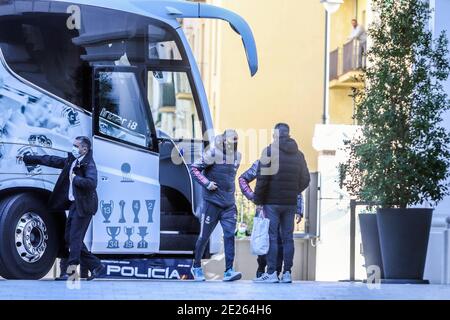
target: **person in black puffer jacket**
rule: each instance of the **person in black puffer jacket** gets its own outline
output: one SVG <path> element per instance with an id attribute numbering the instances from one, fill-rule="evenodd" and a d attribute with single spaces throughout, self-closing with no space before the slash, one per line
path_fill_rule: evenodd
<path id="1" fill-rule="evenodd" d="M 288 124 L 280 123 L 275 127 L 274 142 L 263 151 L 258 170 L 257 179 L 254 195 L 254 203 L 261 207 L 270 222 L 269 232 L 270 244 L 269 251 L 267 255 L 267 273 L 254 281 L 261 282 L 279 282 L 276 272 L 278 249 L 277 241 L 279 229 L 280 229 L 283 244 L 284 270 L 281 281 L 287 283 L 292 282 L 291 271 L 293 263 L 294 249 L 293 235 L 298 196 L 309 186 L 310 180 L 310 176 L 307 164 L 304 155 L 298 148 L 296 141 L 290 137 L 290 130 Z"/>
<path id="2" fill-rule="evenodd" d="M 205 279 L 201 265 L 201 260 L 211 235 L 218 223 L 220 222 L 224 235 L 225 267 L 224 281 L 230 281 L 239 280 L 243 275 L 239 272 L 234 271 L 233 267 L 235 252 L 235 234 L 237 219 L 237 209 L 235 203 L 235 180 L 238 168 L 240 167 L 241 156 L 237 149 L 238 136 L 235 130 L 227 130 L 224 134 L 217 136 L 214 147 L 206 150 L 201 159 L 191 166 L 191 176 L 206 189 L 204 197 L 203 210 L 201 221 L 201 231 L 195 247 L 195 257 L 192 272 L 196 281 L 204 281 Z"/>
<path id="3" fill-rule="evenodd" d="M 241 175 L 238 180 L 240 188 L 242 193 L 249 201 L 254 202 L 254 193 L 250 185 L 252 181 L 256 180 L 260 164 L 260 160 L 256 160 L 250 168 Z M 283 249 L 282 238 L 279 234 L 278 241 L 278 245 L 277 266 L 276 271 L 278 276 L 282 274 L 283 266 Z M 260 278 L 266 271 L 267 262 L 266 255 L 261 255 L 257 257 L 258 268 L 256 274 L 256 278 Z M 297 198 L 297 202 L 296 221 L 299 225 L 303 217 L 303 197 L 300 193 Z M 255 217 L 260 216 L 260 212 L 257 211 Z"/>

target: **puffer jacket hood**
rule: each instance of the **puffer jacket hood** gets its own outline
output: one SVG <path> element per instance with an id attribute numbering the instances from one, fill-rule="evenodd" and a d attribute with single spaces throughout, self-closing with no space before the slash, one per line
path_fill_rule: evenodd
<path id="1" fill-rule="evenodd" d="M 293 139 L 289 137 L 280 137 L 278 142 L 274 142 L 273 146 L 279 146 L 279 149 L 285 152 L 290 154 L 297 153 L 299 149 L 298 150 L 298 145 L 296 141 Z"/>
<path id="2" fill-rule="evenodd" d="M 310 175 L 304 155 L 298 148 L 296 141 L 288 136 L 283 136 L 276 140 L 267 148 L 263 152 L 262 157 L 270 157 L 270 163 L 261 163 L 260 167 L 265 169 L 263 174 L 263 169 L 258 173 L 254 196 L 254 202 L 258 205 L 297 205 L 297 201 L 298 195 L 304 191 L 308 187 L 310 180 Z"/>

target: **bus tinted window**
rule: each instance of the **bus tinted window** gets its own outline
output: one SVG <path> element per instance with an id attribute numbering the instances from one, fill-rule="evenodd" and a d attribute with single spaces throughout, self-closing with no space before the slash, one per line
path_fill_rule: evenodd
<path id="1" fill-rule="evenodd" d="M 138 83 L 134 72 L 98 72 L 96 76 L 96 107 L 99 111 L 99 132 L 104 135 L 125 142 L 148 148 L 151 148 L 150 128 L 147 120 L 145 106 L 142 99 Z"/>
<path id="2" fill-rule="evenodd" d="M 48 13 L 38 17 L 29 15 L 19 16 L 13 19 L 5 19 L 0 21 L 0 45 L 5 58 L 8 64 L 15 73 L 43 89 L 78 106 L 90 111 L 91 101 L 91 79 L 92 75 L 89 63 L 80 59 L 85 53 L 84 49 L 73 44 L 71 40 L 79 34 L 76 30 L 69 30 L 66 26 L 66 15 Z"/>

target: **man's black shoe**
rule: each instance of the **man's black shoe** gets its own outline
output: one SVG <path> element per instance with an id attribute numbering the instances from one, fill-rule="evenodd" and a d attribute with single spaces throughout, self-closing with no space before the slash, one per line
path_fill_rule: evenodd
<path id="1" fill-rule="evenodd" d="M 65 281 L 69 279 L 69 275 L 65 274 L 61 274 L 59 277 L 55 278 L 55 281 Z M 85 280 L 90 276 L 87 274 L 81 274 L 80 276 L 80 280 Z"/>
<path id="2" fill-rule="evenodd" d="M 98 267 L 91 271 L 91 275 L 87 278 L 87 281 L 90 281 L 96 278 L 102 273 L 105 268 L 105 266 L 104 264 L 100 264 Z"/>
<path id="3" fill-rule="evenodd" d="M 55 278 L 55 281 L 67 281 L 69 279 L 69 275 L 65 273 L 66 274 L 61 274 L 59 277 Z"/>
<path id="4" fill-rule="evenodd" d="M 80 278 L 83 279 L 88 279 L 89 277 L 89 273 L 90 272 L 86 271 L 83 270 L 80 275 Z"/>

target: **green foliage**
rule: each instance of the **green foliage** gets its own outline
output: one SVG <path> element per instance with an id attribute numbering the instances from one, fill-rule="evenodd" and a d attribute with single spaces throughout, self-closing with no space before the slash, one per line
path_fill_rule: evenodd
<path id="1" fill-rule="evenodd" d="M 241 218 L 247 225 L 247 230 L 250 235 L 253 227 L 253 221 L 256 211 L 256 207 L 252 202 L 248 200 L 247 200 L 240 192 L 236 194 L 236 204 L 238 211 L 238 226 L 241 221 Z"/>
<path id="2" fill-rule="evenodd" d="M 403 208 L 428 201 L 435 204 L 450 192 L 446 181 L 449 176 L 450 152 L 450 136 L 441 125 L 443 111 L 450 109 L 450 103 L 441 83 L 449 77 L 448 41 L 444 32 L 434 40 L 428 26 L 431 12 L 426 1 L 418 0 L 373 0 L 372 4 L 377 18 L 368 31 L 372 44 L 367 54 L 368 66 L 364 73 L 366 88 L 354 91 L 357 105 L 356 119 L 361 128 L 361 134 L 347 143 L 349 160 L 340 167 L 342 183 L 352 195 L 363 201 L 379 203 L 383 207 L 398 207 Z"/>

